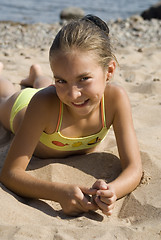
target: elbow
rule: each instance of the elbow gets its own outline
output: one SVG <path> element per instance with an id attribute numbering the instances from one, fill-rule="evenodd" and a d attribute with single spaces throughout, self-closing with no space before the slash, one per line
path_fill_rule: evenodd
<path id="1" fill-rule="evenodd" d="M 13 183 L 13 176 L 12 178 L 13 174 L 11 171 L 3 170 L 3 168 L 0 174 L 0 183 L 1 183 L 6 187 L 10 189 L 13 187 L 11 187 Z"/>
<path id="2" fill-rule="evenodd" d="M 8 175 L 9 175 L 6 171 L 2 170 L 0 174 L 0 183 L 4 184 L 2 185 L 6 185 L 6 184 L 8 181 L 9 180 Z"/>
<path id="3" fill-rule="evenodd" d="M 19 190 L 17 186 L 17 172 L 15 170 L 11 169 L 13 170 L 3 169 L 2 170 L 0 174 L 0 183 L 8 189 L 13 192 L 17 194 L 17 195 L 21 195 L 19 193 Z"/>
<path id="4" fill-rule="evenodd" d="M 143 175 L 142 165 L 138 165 L 140 166 L 135 166 L 134 169 L 134 174 L 133 178 L 135 182 L 136 187 L 135 185 L 136 188 L 140 183 Z"/>
<path id="5" fill-rule="evenodd" d="M 138 186 L 140 184 L 143 177 L 143 171 L 142 166 L 141 166 L 138 171 Z"/>
<path id="6" fill-rule="evenodd" d="M 140 162 L 136 165 L 136 170 L 139 182 L 139 184 L 143 175 L 143 171 L 141 159 L 140 158 Z"/>
<path id="7" fill-rule="evenodd" d="M 137 188 L 141 181 L 143 174 L 142 169 L 142 165 L 140 164 L 130 164 L 128 167 L 124 168 L 124 171 L 128 174 L 126 175 L 129 183 L 129 187 L 131 184 L 131 188 L 133 191 L 136 187 Z"/>

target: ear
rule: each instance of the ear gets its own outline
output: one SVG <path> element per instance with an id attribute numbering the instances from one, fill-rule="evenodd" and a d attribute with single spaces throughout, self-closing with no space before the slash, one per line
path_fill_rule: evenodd
<path id="1" fill-rule="evenodd" d="M 110 80 L 112 78 L 115 71 L 116 66 L 116 62 L 113 60 L 111 60 L 108 65 L 107 76 L 107 80 L 106 81 Z"/>

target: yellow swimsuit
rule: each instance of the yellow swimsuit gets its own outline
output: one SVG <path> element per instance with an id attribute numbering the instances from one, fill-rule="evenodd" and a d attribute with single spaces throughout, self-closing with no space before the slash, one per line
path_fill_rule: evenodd
<path id="1" fill-rule="evenodd" d="M 50 148 L 55 149 L 61 151 L 73 151 L 91 148 L 94 147 L 104 139 L 108 131 L 107 127 L 106 126 L 105 114 L 104 103 L 104 96 L 101 101 L 101 106 L 102 126 L 102 130 L 97 133 L 89 136 L 77 138 L 71 138 L 63 136 L 60 131 L 63 117 L 63 104 L 64 103 L 60 102 L 60 106 L 59 117 L 57 125 L 56 130 L 53 134 L 48 134 L 44 132 L 42 134 L 40 137 L 40 142 L 46 146 Z M 13 122 L 14 118 L 19 111 L 28 105 L 33 95 L 41 89 L 36 89 L 28 88 L 23 90 L 22 91 L 19 95 L 14 104 L 11 112 L 10 125 L 13 132 Z"/>

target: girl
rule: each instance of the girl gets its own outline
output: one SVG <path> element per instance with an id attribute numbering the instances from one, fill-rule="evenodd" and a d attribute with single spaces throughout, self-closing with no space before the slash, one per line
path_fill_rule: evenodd
<path id="1" fill-rule="evenodd" d="M 137 142 L 134 130 L 128 97 L 122 88 L 109 82 L 114 73 L 116 64 L 116 59 L 111 50 L 108 25 L 100 19 L 94 16 L 89 15 L 80 20 L 69 23 L 60 30 L 56 36 L 50 49 L 50 63 L 56 85 L 51 85 L 51 81 L 42 75 L 40 67 L 37 65 L 31 66 L 29 77 L 20 83 L 24 85 L 34 87 L 25 89 L 20 92 L 15 92 L 11 83 L 1 78 L 0 84 L 1 94 L 0 119 L 4 127 L 12 131 L 15 135 L 3 167 L 0 178 L 1 182 L 7 187 L 19 195 L 26 197 L 46 199 L 59 202 L 64 212 L 70 215 L 74 215 L 91 210 L 101 209 L 104 214 L 111 215 L 116 200 L 122 197 L 135 189 L 140 181 L 142 173 L 141 161 Z M 121 174 L 113 181 L 107 184 L 104 180 L 97 180 L 90 189 L 86 187 L 55 182 L 50 182 L 38 179 L 28 174 L 25 170 L 33 154 L 41 158 L 66 157 L 72 154 L 85 154 L 94 151 L 94 148 L 103 140 L 107 133 L 110 126 L 113 126 L 120 158 L 122 169 Z M 87 195 L 93 196 L 93 201 L 90 201 Z"/>

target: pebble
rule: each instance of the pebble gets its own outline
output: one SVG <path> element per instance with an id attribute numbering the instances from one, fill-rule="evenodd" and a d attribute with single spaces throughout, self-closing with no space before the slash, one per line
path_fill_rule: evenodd
<path id="1" fill-rule="evenodd" d="M 153 19 L 149 21 L 147 20 L 143 20 L 143 18 L 139 16 L 132 16 L 131 18 L 119 20 L 120 21 L 110 21 L 109 24 L 110 32 L 112 36 L 116 36 L 117 45 L 122 47 L 131 46 L 138 47 L 136 48 L 141 49 L 150 45 L 150 44 L 154 44 L 157 46 L 161 46 L 161 30 L 160 32 L 161 26 L 161 20 Z"/>
<path id="2" fill-rule="evenodd" d="M 117 46 L 123 48 L 127 46 L 133 46 L 137 48 L 140 53 L 143 48 L 148 46 L 153 43 L 157 46 L 161 46 L 161 20 L 154 19 L 150 20 L 145 20 L 140 16 L 133 16 L 126 19 L 118 19 L 115 21 L 111 21 L 107 22 L 110 30 L 110 34 L 112 45 Z M 47 24 L 43 23 L 33 24 L 24 24 L 12 22 L 0 22 L 0 49 L 5 50 L 15 48 L 15 49 L 32 48 L 36 48 L 45 49 L 50 47 L 53 40 L 56 34 L 60 29 L 62 27 L 62 23 Z"/>

